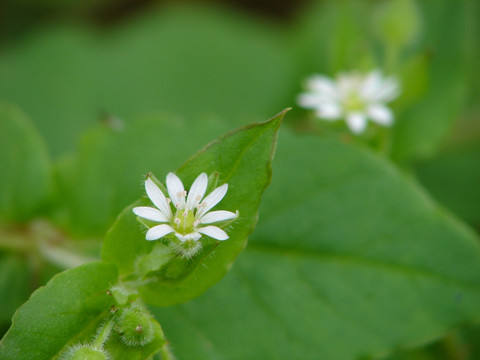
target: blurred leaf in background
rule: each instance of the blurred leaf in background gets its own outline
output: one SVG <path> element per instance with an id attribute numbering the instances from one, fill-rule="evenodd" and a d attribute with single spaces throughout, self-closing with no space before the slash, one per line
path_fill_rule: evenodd
<path id="1" fill-rule="evenodd" d="M 205 144 L 239 124 L 262 120 L 293 104 L 305 78 L 314 72 L 332 76 L 342 71 L 381 69 L 388 75 L 398 75 L 403 85 L 402 95 L 393 104 L 397 123 L 386 135 L 391 137 L 391 153 L 379 156 L 343 134 L 330 136 L 310 124 L 306 112 L 292 110 L 289 125 L 320 136 L 294 134 L 284 131 L 279 144 L 272 185 L 261 208 L 259 225 L 246 251 L 223 280 L 204 295 L 186 304 L 154 309 L 179 359 L 303 358 L 352 359 L 390 356 L 389 360 L 478 359 L 479 344 L 480 254 L 478 236 L 451 213 L 480 230 L 480 109 L 479 104 L 480 4 L 472 1 L 426 0 L 361 1 L 357 0 L 296 2 L 289 17 L 273 20 L 212 2 L 205 6 L 186 3 L 166 5 L 107 0 L 99 2 L 51 1 L 40 4 L 27 0 L 16 3 L 10 0 L 2 4 L 5 34 L 19 33 L 0 45 L 0 98 L 7 101 L 0 105 L 0 199 L 0 321 L 4 329 L 14 311 L 31 292 L 72 260 L 76 265 L 83 255 L 98 256 L 101 237 L 123 208 L 143 194 L 142 175 L 150 171 L 161 175 L 173 170 Z M 246 1 L 244 7 L 260 7 L 277 14 L 287 1 L 252 4 Z M 65 256 L 44 245 L 64 246 L 80 259 Z"/>
<path id="2" fill-rule="evenodd" d="M 175 7 L 145 14 L 116 29 L 102 33 L 76 26 L 48 26 L 30 34 L 17 43 L 10 46 L 0 59 L 0 96 L 16 103 L 32 116 L 41 132 L 47 139 L 54 157 L 65 150 L 72 150 L 79 133 L 95 122 L 101 112 L 106 111 L 128 121 L 133 116 L 141 112 L 160 109 L 189 117 L 215 114 L 238 124 L 267 118 L 284 107 L 290 85 L 297 81 L 291 74 L 294 67 L 278 32 L 273 25 L 268 26 L 260 22 L 237 15 L 230 11 L 203 7 Z"/>

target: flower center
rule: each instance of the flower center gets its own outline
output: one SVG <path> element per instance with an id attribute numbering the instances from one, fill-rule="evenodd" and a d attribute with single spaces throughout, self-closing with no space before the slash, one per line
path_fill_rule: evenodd
<path id="1" fill-rule="evenodd" d="M 174 218 L 172 225 L 177 232 L 183 235 L 189 234 L 194 231 L 197 225 L 194 213 L 191 211 L 182 210 L 178 210 Z"/>
<path id="2" fill-rule="evenodd" d="M 346 108 L 351 111 L 359 111 L 363 110 L 365 106 L 364 102 L 360 96 L 358 92 L 351 92 L 346 98 L 344 103 L 345 103 Z"/>

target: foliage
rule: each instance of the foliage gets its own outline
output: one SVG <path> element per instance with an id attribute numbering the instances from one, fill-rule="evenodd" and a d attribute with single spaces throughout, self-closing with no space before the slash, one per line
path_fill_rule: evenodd
<path id="1" fill-rule="evenodd" d="M 476 87 L 480 6 L 472 2 L 397 0 L 374 2 L 348 0 L 312 2 L 285 27 L 222 7 L 185 5 L 165 6 L 103 31 L 84 24 L 48 24 L 3 47 L 0 56 L 0 266 L 0 359 L 76 359 L 84 352 L 114 359 L 202 359 L 436 359 L 474 359 L 478 358 L 480 312 L 479 173 L 480 137 Z M 197 175 L 205 171 L 214 184 L 229 184 L 221 209 L 239 212 L 239 217 L 225 228 L 230 238 L 224 241 L 202 238 L 202 252 L 186 260 L 167 247 L 168 240 L 145 241 L 145 227 L 131 211 L 134 206 L 151 204 L 143 189 L 145 175 L 152 172 L 160 185 L 172 170 L 182 179 L 188 191 Z M 403 93 L 392 104 L 396 123 L 388 130 L 370 127 L 364 137 L 314 121 L 308 112 L 294 108 L 280 126 L 286 110 L 266 122 L 257 122 L 294 103 L 303 79 L 314 72 L 333 76 L 341 71 L 367 71 L 377 67 L 400 79 Z M 80 6 L 59 4 L 59 11 Z"/>

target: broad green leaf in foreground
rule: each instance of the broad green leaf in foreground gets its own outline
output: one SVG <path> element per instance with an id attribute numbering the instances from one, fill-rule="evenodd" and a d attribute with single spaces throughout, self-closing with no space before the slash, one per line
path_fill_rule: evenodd
<path id="1" fill-rule="evenodd" d="M 11 220 L 26 220 L 34 214 L 48 197 L 51 189 L 51 183 L 50 162 L 45 143 L 39 135 L 28 117 L 19 109 L 15 106 L 0 102 L 0 159 L 0 218 Z"/>
<path id="2" fill-rule="evenodd" d="M 250 358 L 273 359 L 311 359 L 350 360 L 384 355 L 397 348 L 415 346 L 445 334 L 447 330 L 462 323 L 480 321 L 480 249 L 478 238 L 467 228 L 438 207 L 416 184 L 389 164 L 364 150 L 332 140 L 307 137 L 284 136 L 279 138 L 280 144 L 274 165 L 274 180 L 262 201 L 259 224 L 246 250 L 223 281 L 202 296 L 186 304 L 168 308 L 157 308 L 155 312 L 176 351 L 177 359 L 241 359 Z"/>
<path id="3" fill-rule="evenodd" d="M 46 286 L 37 290 L 23 306 L 19 308 L 12 320 L 12 326 L 0 343 L 0 358 L 7 360 L 36 360 L 50 359 L 58 354 L 64 346 L 76 338 L 84 329 L 98 321 L 98 317 L 102 311 L 98 307 L 89 306 L 89 299 L 96 299 L 94 303 L 108 302 L 106 290 L 117 281 L 117 271 L 114 266 L 101 263 L 91 263 L 59 274 L 52 278 Z"/>
<path id="4" fill-rule="evenodd" d="M 208 145 L 189 160 L 176 172 L 188 189 L 199 173 L 218 174 L 218 184 L 228 183 L 229 187 L 227 194 L 221 203 L 222 210 L 239 211 L 240 216 L 231 226 L 228 240 L 209 247 L 189 261 L 181 261 L 182 264 L 188 264 L 188 268 L 182 270 L 175 274 L 175 263 L 164 269 L 170 276 L 159 275 L 149 279 L 148 283 L 139 290 L 148 303 L 159 305 L 168 305 L 184 301 L 199 295 L 219 280 L 227 271 L 235 258 L 245 245 L 248 236 L 252 231 L 257 220 L 257 211 L 261 196 L 271 179 L 271 163 L 275 147 L 278 128 L 285 112 L 284 111 L 269 121 L 244 127 L 222 136 Z M 152 250 L 159 242 L 145 241 L 145 234 L 129 206 L 125 209 L 107 235 L 103 243 L 102 257 L 105 261 L 116 264 L 124 276 L 136 271 L 135 266 L 141 256 L 153 255 Z M 160 179 L 166 174 L 156 174 Z"/>

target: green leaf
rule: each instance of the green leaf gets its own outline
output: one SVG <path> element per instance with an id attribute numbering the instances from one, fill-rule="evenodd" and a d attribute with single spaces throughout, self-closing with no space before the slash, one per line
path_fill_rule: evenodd
<path id="1" fill-rule="evenodd" d="M 0 260 L 0 302 L 2 305 L 0 308 L 0 324 L 7 322 L 9 323 L 16 309 L 28 298 L 30 291 L 29 277 L 30 273 L 28 266 L 22 258 L 14 255 L 6 255 L 2 254 Z"/>
<path id="2" fill-rule="evenodd" d="M 296 58 L 297 66 L 303 70 L 303 76 L 307 76 L 313 73 L 321 73 L 331 76 L 338 72 L 352 69 L 361 71 L 366 65 L 369 71 L 371 57 L 369 53 L 371 42 L 367 35 L 368 25 L 366 21 L 372 13 L 371 7 L 367 2 L 349 0 L 340 2 L 313 1 L 310 6 L 306 7 L 301 17 L 299 17 L 291 39 L 292 53 Z M 303 80 L 299 76 L 298 81 Z"/>
<path id="3" fill-rule="evenodd" d="M 157 174 L 163 174 L 176 168 L 199 148 L 226 130 L 226 124 L 215 118 L 207 118 L 187 120 L 182 117 L 169 115 L 151 114 L 142 117 L 126 125 L 124 130 L 117 131 L 102 125 L 87 133 L 81 140 L 77 155 L 65 159 L 57 165 L 61 188 L 59 197 L 62 207 L 66 210 L 61 214 L 64 218 L 58 220 L 75 233 L 83 235 L 104 235 L 120 212 L 145 192 L 141 185 L 143 176 L 151 171 Z"/>
<path id="4" fill-rule="evenodd" d="M 480 321 L 480 248 L 478 238 L 467 228 L 438 207 L 415 183 L 388 163 L 365 150 L 327 139 L 282 135 L 274 166 L 274 180 L 262 200 L 260 221 L 246 250 L 223 281 L 201 297 L 186 304 L 154 310 L 180 359 L 216 359 L 233 358 L 350 360 L 384 355 L 396 348 L 421 344 L 440 336 L 459 323 Z"/>
<path id="5" fill-rule="evenodd" d="M 277 131 L 285 112 L 284 111 L 269 121 L 244 127 L 222 136 L 197 153 L 176 172 L 188 189 L 193 180 L 202 172 L 219 174 L 219 183 L 229 183 L 229 191 L 221 203 L 222 209 L 233 211 L 239 210 L 240 216 L 229 231 L 230 238 L 226 241 L 207 247 L 191 261 L 189 268 L 185 269 L 179 263 L 170 265 L 169 271 L 175 271 L 175 266 L 180 265 L 179 274 L 170 274 L 170 278 L 161 277 L 151 278 L 149 282 L 139 289 L 146 302 L 158 305 L 168 305 L 184 301 L 199 295 L 222 278 L 246 243 L 247 237 L 252 231 L 257 220 L 257 211 L 262 193 L 269 183 L 271 175 L 271 163 L 275 148 Z M 151 253 L 156 242 L 145 241 L 145 235 L 130 207 L 125 209 L 107 235 L 103 243 L 102 257 L 105 261 L 116 264 L 124 276 L 135 272 L 135 263 L 140 256 Z"/>
<path id="6" fill-rule="evenodd" d="M 38 360 L 50 359 L 56 355 L 70 342 L 74 339 L 87 327 L 98 320 L 98 316 L 104 310 L 88 306 L 88 299 L 95 298 L 101 299 L 100 304 L 109 301 L 105 291 L 117 281 L 117 271 L 114 266 L 101 263 L 90 263 L 77 268 L 66 271 L 53 277 L 46 286 L 37 290 L 23 306 L 19 308 L 12 320 L 12 326 L 0 343 L 0 358 L 5 360 L 14 359 Z"/>
<path id="7" fill-rule="evenodd" d="M 435 157 L 429 160 L 416 163 L 416 172 L 420 181 L 431 193 L 437 200 L 467 222 L 476 227 L 480 226 L 480 188 L 479 184 L 480 174 L 480 164 L 479 160 L 480 148 L 480 142 L 476 141 L 469 144 L 464 144 L 442 151 Z"/>
<path id="8" fill-rule="evenodd" d="M 45 202 L 51 191 L 51 165 L 44 141 L 38 134 L 27 116 L 15 106 L 0 102 L 0 151 L 1 155 L 0 160 L 0 218 L 18 221 L 23 221 L 33 216 L 39 209 L 41 205 Z"/>
<path id="9" fill-rule="evenodd" d="M 424 53 L 428 53 L 430 57 L 430 63 L 428 69 L 428 87 L 424 97 L 418 100 L 416 104 L 402 111 L 399 115 L 395 125 L 393 150 L 395 158 L 399 159 L 424 158 L 429 157 L 436 153 L 442 141 L 454 123 L 467 99 L 467 83 L 469 75 L 467 66 L 470 31 L 469 24 L 472 15 L 468 3 L 443 1 L 434 2 L 418 2 L 421 6 L 425 24 L 422 45 Z M 423 80 L 421 75 L 419 86 Z M 452 67 L 452 63 L 459 66 Z M 444 26 L 447 21 L 449 26 Z M 409 66 L 408 62 L 405 66 Z"/>
<path id="10" fill-rule="evenodd" d="M 295 68 L 283 44 L 283 34 L 264 20 L 247 19 L 236 11 L 204 6 L 188 6 L 183 4 L 147 12 L 102 32 L 97 29 L 60 25 L 40 29 L 25 37 L 0 55 L 0 95 L 15 101 L 33 117 L 55 156 L 67 150 L 72 150 L 79 134 L 98 121 L 103 110 L 128 121 L 142 111 L 164 110 L 192 118 L 207 114 L 216 114 L 238 125 L 264 118 L 284 105 L 284 100 L 289 94 L 289 87 L 284 84 L 297 81 L 292 73 Z"/>

